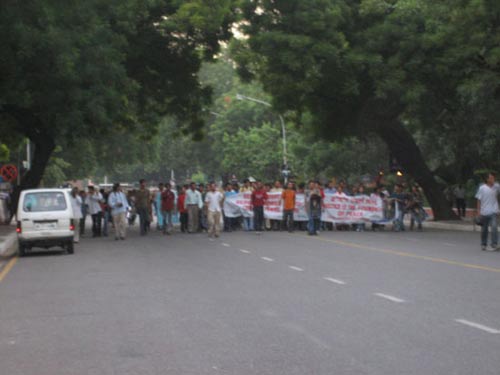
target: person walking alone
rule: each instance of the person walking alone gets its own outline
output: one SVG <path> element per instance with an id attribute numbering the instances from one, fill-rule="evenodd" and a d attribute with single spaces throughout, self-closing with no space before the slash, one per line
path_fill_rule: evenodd
<path id="1" fill-rule="evenodd" d="M 478 217 L 482 225 L 481 236 L 481 249 L 484 251 L 500 251 L 498 244 L 498 231 L 497 216 L 499 213 L 498 195 L 500 194 L 500 185 L 495 182 L 495 176 L 493 173 L 489 173 L 486 180 L 486 183 L 480 186 L 476 195 L 477 205 L 476 217 Z M 491 246 L 487 247 L 489 225 L 491 228 Z"/>
<path id="2" fill-rule="evenodd" d="M 118 182 L 113 185 L 113 191 L 109 195 L 108 201 L 108 205 L 111 210 L 111 215 L 113 220 L 115 232 L 115 240 L 122 239 L 120 240 L 125 240 L 126 236 L 126 214 L 129 207 L 128 201 L 126 196 L 122 191 Z"/>
<path id="3" fill-rule="evenodd" d="M 205 200 L 205 204 L 207 209 L 208 219 L 208 237 L 219 237 L 221 230 L 221 224 L 222 204 L 224 197 L 221 192 L 217 191 L 215 183 L 210 183 L 210 191 L 206 195 Z"/>

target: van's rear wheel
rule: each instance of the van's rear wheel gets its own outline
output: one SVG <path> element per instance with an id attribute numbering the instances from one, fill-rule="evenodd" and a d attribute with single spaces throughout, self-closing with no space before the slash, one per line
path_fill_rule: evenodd
<path id="1" fill-rule="evenodd" d="M 74 254 L 74 246 L 73 241 L 71 241 L 67 243 L 67 245 L 66 249 L 68 254 Z"/>
<path id="2" fill-rule="evenodd" d="M 27 249 L 26 245 L 25 245 L 21 243 L 19 243 L 18 248 L 18 253 L 19 257 L 22 257 L 26 255 L 26 249 Z"/>

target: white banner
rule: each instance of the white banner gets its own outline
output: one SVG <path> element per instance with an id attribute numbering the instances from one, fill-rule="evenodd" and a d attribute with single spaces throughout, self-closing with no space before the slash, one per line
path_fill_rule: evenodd
<path id="1" fill-rule="evenodd" d="M 251 204 L 251 192 L 246 192 L 242 193 L 239 193 L 225 198 L 223 207 L 224 211 L 224 215 L 227 217 L 233 218 L 242 216 L 247 217 L 253 217 L 253 210 Z"/>
<path id="2" fill-rule="evenodd" d="M 384 220 L 384 205 L 382 199 L 376 196 L 342 196 L 335 194 L 326 194 L 323 203 L 322 221 L 337 223 L 350 223 L 375 222 Z M 246 192 L 233 195 L 225 198 L 224 205 L 224 216 L 233 218 L 242 216 L 247 217 L 253 217 L 253 212 L 251 202 L 251 192 Z M 264 207 L 264 218 L 274 220 L 282 220 L 283 216 L 283 207 L 281 201 L 282 192 L 269 192 L 267 201 Z M 305 194 L 296 194 L 296 206 L 294 212 L 294 221 L 308 221 L 308 216 L 305 204 Z"/>
<path id="3" fill-rule="evenodd" d="M 369 222 L 383 220 L 384 216 L 382 200 L 375 196 L 368 196 L 364 195 L 360 196 L 349 196 L 334 194 L 326 194 L 323 203 L 322 221 L 337 223 L 356 223 Z"/>

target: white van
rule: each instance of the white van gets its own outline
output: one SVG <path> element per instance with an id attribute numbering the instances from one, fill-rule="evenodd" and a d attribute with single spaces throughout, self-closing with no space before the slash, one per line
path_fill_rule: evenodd
<path id="1" fill-rule="evenodd" d="M 17 228 L 19 247 L 19 255 L 22 256 L 34 247 L 41 247 L 47 249 L 54 246 L 59 246 L 69 254 L 74 254 L 73 238 L 74 234 L 74 228 L 72 207 L 70 199 L 70 192 L 66 189 L 30 189 L 21 192 L 17 212 Z"/>

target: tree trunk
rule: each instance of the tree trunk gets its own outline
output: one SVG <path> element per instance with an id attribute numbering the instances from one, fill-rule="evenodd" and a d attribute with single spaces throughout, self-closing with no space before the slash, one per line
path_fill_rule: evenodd
<path id="1" fill-rule="evenodd" d="M 34 155 L 32 164 L 30 170 L 22 177 L 20 185 L 15 187 L 12 196 L 11 215 L 13 216 L 17 211 L 19 197 L 22 190 L 38 187 L 43 177 L 44 171 L 55 148 L 55 143 L 51 136 L 45 135 L 47 136 L 41 136 L 31 140 L 34 147 Z"/>
<path id="2" fill-rule="evenodd" d="M 384 141 L 387 145 L 390 151 L 408 174 L 410 174 L 422 188 L 433 211 L 434 216 L 434 220 L 458 220 L 459 218 L 453 211 L 440 186 L 434 178 L 424 159 L 418 146 L 410 133 L 398 119 L 390 121 L 385 121 L 376 128 L 376 132 Z"/>

